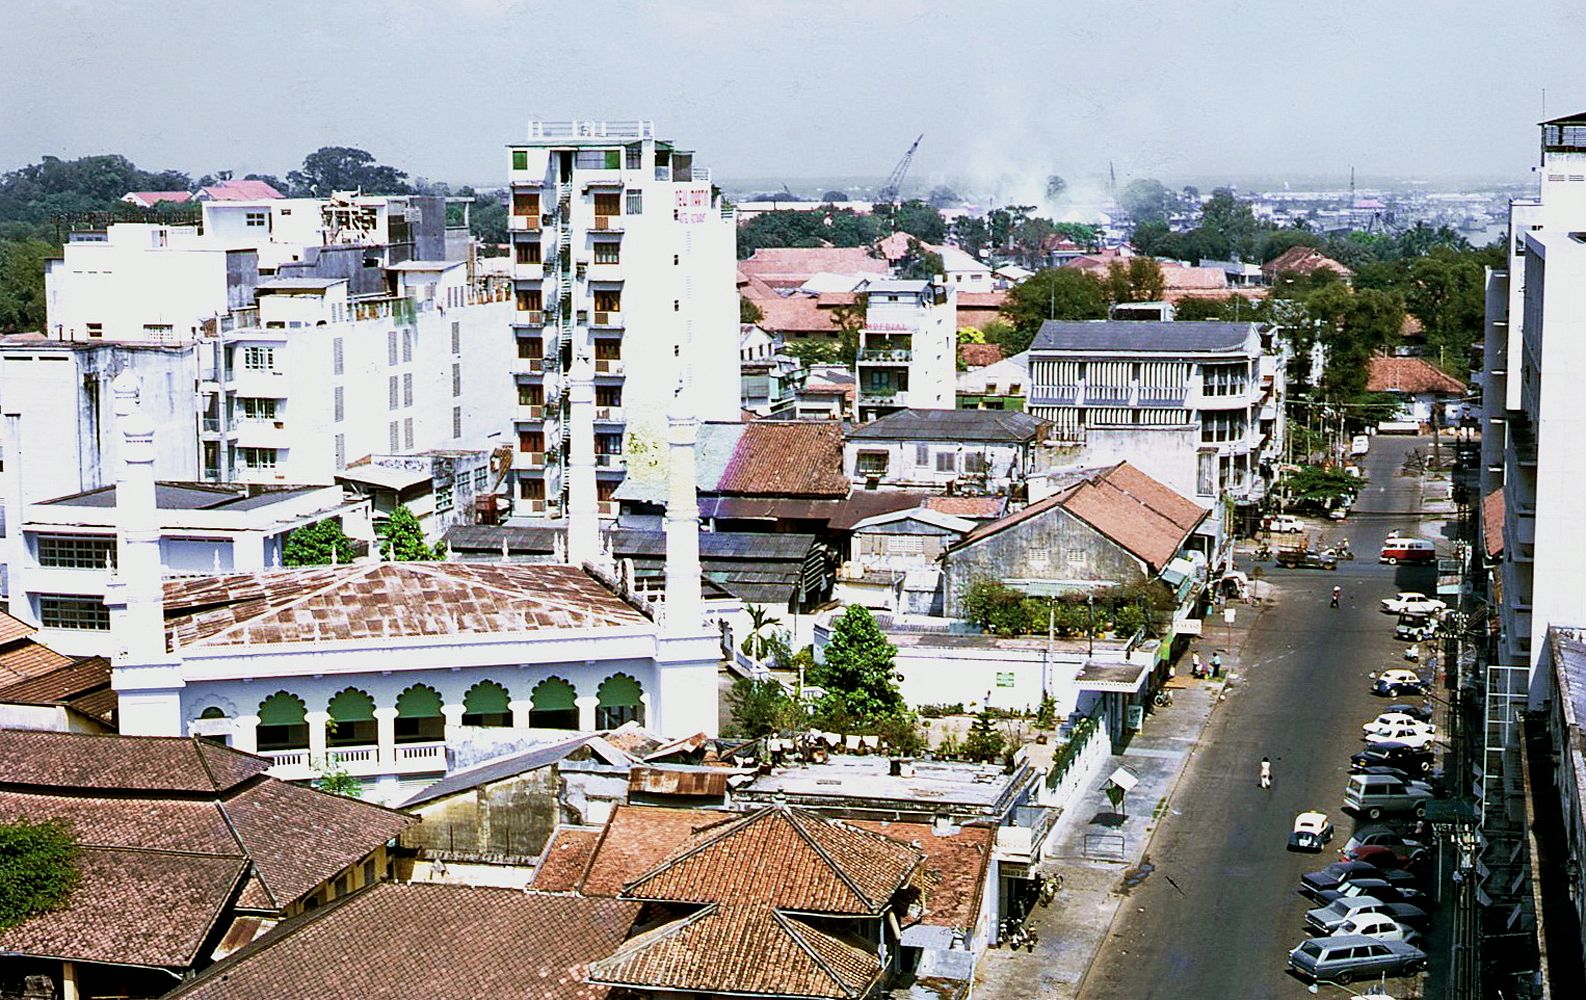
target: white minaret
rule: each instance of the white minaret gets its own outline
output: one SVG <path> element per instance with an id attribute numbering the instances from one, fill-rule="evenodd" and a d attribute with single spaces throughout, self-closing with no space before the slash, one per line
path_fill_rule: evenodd
<path id="1" fill-rule="evenodd" d="M 125 370 L 112 381 L 116 432 L 122 436 L 117 449 L 115 521 L 117 529 L 117 565 L 106 593 L 117 660 L 135 665 L 160 661 L 165 655 L 163 593 L 159 522 L 156 508 L 154 422 L 140 409 L 138 377 Z"/>
<path id="2" fill-rule="evenodd" d="M 600 539 L 596 484 L 594 442 L 594 366 L 590 356 L 581 353 L 573 361 L 568 380 L 570 452 L 567 470 L 569 481 L 568 498 L 567 561 L 575 566 L 598 561 L 600 554 Z"/>
<path id="3" fill-rule="evenodd" d="M 689 403 L 687 383 L 681 378 L 668 413 L 668 503 L 665 517 L 666 549 L 664 621 L 666 633 L 674 635 L 689 635 L 699 632 L 702 626 L 701 570 L 699 552 L 699 516 L 696 481 L 695 453 L 699 424 Z"/>

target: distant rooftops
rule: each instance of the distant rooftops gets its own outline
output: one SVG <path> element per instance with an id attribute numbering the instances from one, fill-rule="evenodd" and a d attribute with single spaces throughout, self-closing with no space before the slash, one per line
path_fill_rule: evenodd
<path id="1" fill-rule="evenodd" d="M 1034 351 L 1067 351 L 1097 354 L 1147 353 L 1226 353 L 1243 351 L 1257 324 L 1213 321 L 1062 321 L 1048 320 L 1043 323 L 1032 344 Z"/>
<path id="2" fill-rule="evenodd" d="M 285 198 L 282 193 L 266 182 L 258 180 L 235 180 L 201 188 L 196 196 L 198 200 L 223 201 L 252 201 Z"/>
<path id="3" fill-rule="evenodd" d="M 849 433 L 850 439 L 864 441 L 887 440 L 916 441 L 920 440 L 957 441 L 980 443 L 1013 443 L 1033 441 L 1046 423 L 1038 417 L 1018 411 L 920 409 L 905 409 L 887 415 L 869 423 L 857 425 Z"/>

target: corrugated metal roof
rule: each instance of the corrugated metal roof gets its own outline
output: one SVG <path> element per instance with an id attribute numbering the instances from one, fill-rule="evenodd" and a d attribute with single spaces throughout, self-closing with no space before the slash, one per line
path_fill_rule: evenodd
<path id="1" fill-rule="evenodd" d="M 1015 411 L 937 409 L 904 409 L 870 422 L 854 426 L 849 433 L 850 440 L 951 441 L 979 444 L 995 442 L 1014 443 L 1034 440 L 1046 422 L 1031 414 Z"/>
<path id="2" fill-rule="evenodd" d="M 1069 351 L 1105 354 L 1136 352 L 1167 353 L 1217 353 L 1238 351 L 1245 348 L 1256 324 L 1213 321 L 1048 321 L 1043 323 L 1031 346 L 1032 351 Z"/>

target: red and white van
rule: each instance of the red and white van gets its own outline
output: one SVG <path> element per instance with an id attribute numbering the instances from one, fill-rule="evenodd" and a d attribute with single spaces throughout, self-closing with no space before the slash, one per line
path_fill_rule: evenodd
<path id="1" fill-rule="evenodd" d="M 1437 556 L 1435 546 L 1431 541 L 1423 539 L 1399 538 L 1390 538 L 1384 542 L 1379 555 L 1379 562 L 1395 565 L 1401 562 L 1410 563 L 1424 563 L 1436 561 Z"/>

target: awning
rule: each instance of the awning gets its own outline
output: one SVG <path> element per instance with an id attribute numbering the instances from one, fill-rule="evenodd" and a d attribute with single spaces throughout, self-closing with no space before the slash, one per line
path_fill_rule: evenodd
<path id="1" fill-rule="evenodd" d="M 1139 693 L 1152 667 L 1150 662 L 1137 664 L 1129 662 L 1109 661 L 1087 661 L 1076 679 L 1078 689 L 1084 691 L 1135 694 Z"/>
<path id="2" fill-rule="evenodd" d="M 418 485 L 431 479 L 431 473 L 427 470 L 404 469 L 381 466 L 364 465 L 346 469 L 336 474 L 335 478 L 382 488 L 400 491 Z"/>

